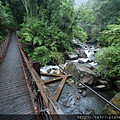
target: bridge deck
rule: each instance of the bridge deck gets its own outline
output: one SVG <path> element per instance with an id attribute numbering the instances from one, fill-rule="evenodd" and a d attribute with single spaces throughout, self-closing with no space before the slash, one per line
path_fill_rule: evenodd
<path id="1" fill-rule="evenodd" d="M 30 95 L 24 75 L 22 67 L 22 63 L 20 57 L 19 48 L 18 50 L 17 42 L 16 38 L 15 33 L 11 33 L 10 38 L 10 43 L 5 57 L 1 65 L 0 66 L 0 114 L 7 114 L 12 115 L 12 114 L 16 115 L 19 114 L 23 115 L 28 114 L 34 114 L 34 110 Z"/>

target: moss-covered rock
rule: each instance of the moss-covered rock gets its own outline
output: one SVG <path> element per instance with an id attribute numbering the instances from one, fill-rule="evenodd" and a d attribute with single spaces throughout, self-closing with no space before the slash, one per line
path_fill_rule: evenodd
<path id="1" fill-rule="evenodd" d="M 108 104 L 107 103 L 103 110 L 103 114 L 114 115 L 120 115 L 120 112 L 118 111 L 114 108 Z M 120 92 L 116 94 L 110 101 L 112 103 L 119 108 L 120 108 Z"/>

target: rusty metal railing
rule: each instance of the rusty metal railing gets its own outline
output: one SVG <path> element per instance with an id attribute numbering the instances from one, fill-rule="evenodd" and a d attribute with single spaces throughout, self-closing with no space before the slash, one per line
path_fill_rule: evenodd
<path id="1" fill-rule="evenodd" d="M 67 118 L 62 118 L 66 116 L 61 116 L 59 115 L 64 114 L 58 104 L 51 95 L 48 90 L 46 86 L 42 80 L 41 80 L 39 75 L 38 75 L 36 71 L 33 67 L 33 65 L 29 60 L 25 54 L 25 53 L 22 46 L 19 41 L 17 37 L 18 43 L 18 44 L 22 60 L 24 71 L 25 77 L 27 81 L 29 88 L 31 91 L 31 95 L 33 99 L 34 97 L 34 102 L 33 102 L 35 110 L 36 110 L 36 114 L 40 116 L 40 119 L 45 120 L 60 120 L 64 119 L 64 120 Z"/>
<path id="2" fill-rule="evenodd" d="M 9 39 L 10 31 L 6 36 L 4 40 L 0 43 L 0 63 L 1 63 L 6 53 L 9 43 Z"/>

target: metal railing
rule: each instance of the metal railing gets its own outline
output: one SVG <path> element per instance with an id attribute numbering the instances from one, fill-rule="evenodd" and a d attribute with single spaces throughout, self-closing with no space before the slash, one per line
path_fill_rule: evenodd
<path id="1" fill-rule="evenodd" d="M 34 100 L 33 105 L 34 103 L 34 108 L 36 109 L 36 113 L 39 117 L 40 119 L 45 120 L 53 120 L 57 118 L 59 120 L 63 119 L 62 116 L 58 116 L 61 114 L 64 114 L 58 104 L 54 99 L 50 93 L 49 92 L 46 86 L 42 80 L 41 80 L 39 75 L 37 73 L 33 67 L 32 63 L 29 61 L 24 52 L 23 48 L 18 39 L 17 36 L 16 37 L 18 41 L 18 44 L 22 60 L 24 73 L 30 90 L 31 90 L 32 95 L 30 96 L 32 96 Z"/>
<path id="2" fill-rule="evenodd" d="M 33 78 L 31 73 L 27 66 L 27 65 L 22 55 L 22 61 L 24 69 L 24 71 L 26 78 L 28 84 L 30 88 L 31 93 L 32 91 L 32 96 L 34 97 L 32 97 L 34 104 L 35 109 L 36 107 L 36 112 L 42 120 L 51 120 L 51 116 L 48 114 L 46 114 L 47 106 L 45 103 L 44 99 L 43 98 L 40 90 L 39 90 L 37 85 Z M 45 118 L 45 116 L 47 116 L 46 119 Z"/>
<path id="3" fill-rule="evenodd" d="M 9 43 L 9 39 L 10 31 L 6 36 L 4 40 L 0 43 L 0 63 L 1 63 L 6 53 Z"/>

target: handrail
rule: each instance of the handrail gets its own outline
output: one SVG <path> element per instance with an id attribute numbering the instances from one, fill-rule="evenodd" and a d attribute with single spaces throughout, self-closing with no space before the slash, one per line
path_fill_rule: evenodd
<path id="1" fill-rule="evenodd" d="M 23 63 L 25 67 L 26 72 L 29 72 L 26 74 L 28 74 L 26 78 L 27 78 L 28 82 L 32 88 L 32 91 L 35 92 L 35 99 L 34 99 L 37 103 L 38 107 L 37 105 L 38 113 L 40 114 L 44 112 L 44 115 L 48 114 L 48 115 L 50 118 L 46 120 L 50 120 L 54 119 L 55 116 L 55 120 L 57 118 L 58 120 L 62 120 L 63 119 L 65 120 L 65 118 L 64 116 L 60 116 L 60 114 L 64 114 L 59 105 L 54 99 L 50 93 L 49 92 L 46 86 L 42 80 L 41 80 L 39 75 L 37 73 L 33 67 L 31 63 L 28 59 L 24 53 L 24 52 L 20 43 L 18 39 L 17 34 L 16 36 L 18 43 L 18 45 L 20 52 L 23 62 Z M 49 116 L 51 115 L 52 117 Z"/>
<path id="2" fill-rule="evenodd" d="M 6 53 L 8 47 L 9 41 L 10 32 L 8 32 L 8 33 L 3 41 L 1 42 L 0 47 L 0 63 L 1 63 Z"/>

